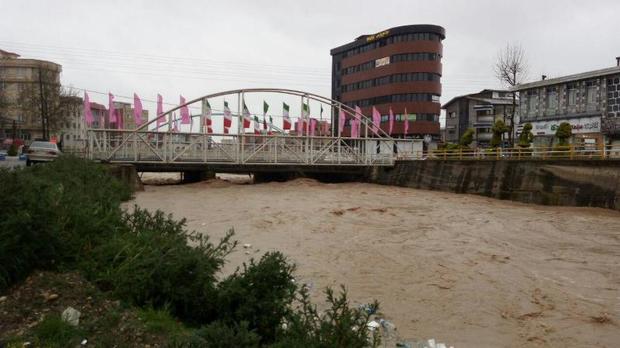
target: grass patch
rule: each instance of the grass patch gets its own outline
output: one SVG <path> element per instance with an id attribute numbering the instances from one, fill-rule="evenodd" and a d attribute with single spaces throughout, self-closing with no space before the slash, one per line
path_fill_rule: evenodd
<path id="1" fill-rule="evenodd" d="M 45 317 L 33 330 L 34 339 L 40 347 L 61 348 L 78 345 L 83 338 L 83 332 L 79 329 L 70 325 L 62 320 L 60 315 L 56 314 L 52 314 Z"/>
<path id="2" fill-rule="evenodd" d="M 138 317 L 143 323 L 148 332 L 170 336 L 179 335 L 185 333 L 186 330 L 182 324 L 177 319 L 172 316 L 167 308 L 161 309 L 155 309 L 151 307 L 138 310 Z"/>

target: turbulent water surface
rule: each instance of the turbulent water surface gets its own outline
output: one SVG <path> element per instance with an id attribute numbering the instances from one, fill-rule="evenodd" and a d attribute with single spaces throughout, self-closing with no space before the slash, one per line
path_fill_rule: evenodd
<path id="1" fill-rule="evenodd" d="M 376 298 L 381 304 L 381 310 L 396 326 L 401 338 L 434 338 L 458 347 L 617 347 L 620 340 L 620 213 L 612 211 L 588 208 L 548 207 L 501 201 L 481 197 L 360 183 L 328 184 L 302 179 L 281 183 L 247 184 L 246 177 L 230 177 L 195 184 L 159 186 L 147 185 L 144 192 L 137 193 L 135 203 L 148 209 L 160 209 L 188 219 L 189 228 L 218 238 L 233 227 L 240 244 L 252 244 L 250 249 L 240 248 L 232 254 L 225 271 L 229 272 L 244 261 L 270 250 L 282 250 L 297 266 L 297 279 L 311 285 L 314 299 L 318 302 L 323 299 L 321 291 L 327 286 L 345 284 L 354 303 L 364 303 Z"/>

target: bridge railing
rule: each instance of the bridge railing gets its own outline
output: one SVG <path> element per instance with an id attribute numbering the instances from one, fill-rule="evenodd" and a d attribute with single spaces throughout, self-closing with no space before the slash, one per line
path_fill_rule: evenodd
<path id="1" fill-rule="evenodd" d="M 418 159 L 423 157 L 421 140 L 380 138 L 343 138 L 339 137 L 311 136 L 236 134 L 215 134 L 122 130 L 101 130 L 93 129 L 88 131 L 87 157 L 91 159 L 109 162 L 132 163 L 174 163 L 193 164 L 224 163 L 244 165 L 258 164 L 281 165 L 392 165 L 396 159 Z"/>
<path id="2" fill-rule="evenodd" d="M 438 149 L 429 151 L 426 158 L 433 160 L 541 160 L 564 159 L 574 160 L 595 159 L 605 160 L 610 159 L 620 160 L 620 145 L 603 145 L 595 147 L 570 145 L 565 146 L 545 147 L 532 147 L 524 148 L 520 147 L 512 148 L 467 149 Z"/>

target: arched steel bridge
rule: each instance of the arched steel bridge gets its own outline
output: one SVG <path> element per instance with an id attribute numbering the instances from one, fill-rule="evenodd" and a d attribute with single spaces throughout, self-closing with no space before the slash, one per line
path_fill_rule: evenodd
<path id="1" fill-rule="evenodd" d="M 253 88 L 225 91 L 200 97 L 166 111 L 148 122 L 133 130 L 103 129 L 88 129 L 87 157 L 101 162 L 134 164 L 142 171 L 169 171 L 211 168 L 220 171 L 251 172 L 253 168 L 269 169 L 278 167 L 297 168 L 324 166 L 329 167 L 392 166 L 397 159 L 414 159 L 422 157 L 422 141 L 415 139 L 400 139 L 392 138 L 378 127 L 374 127 L 370 118 L 362 114 L 359 137 L 340 136 L 337 123 L 331 125 L 328 134 L 313 136 L 306 134 L 298 135 L 293 132 L 288 133 L 274 126 L 274 134 L 245 133 L 245 129 L 241 126 L 242 106 L 246 95 L 257 93 L 276 93 L 300 98 L 300 106 L 312 100 L 326 106 L 329 115 L 337 115 L 331 120 L 336 120 L 342 111 L 350 120 L 357 116 L 354 109 L 335 100 L 308 92 L 288 89 L 266 88 Z M 197 132 L 174 132 L 172 115 L 184 106 L 203 105 L 203 101 L 215 98 L 236 96 L 237 112 L 231 110 L 231 117 L 238 119 L 236 134 L 206 133 L 201 129 Z M 166 121 L 157 123 L 158 116 L 163 116 Z"/>

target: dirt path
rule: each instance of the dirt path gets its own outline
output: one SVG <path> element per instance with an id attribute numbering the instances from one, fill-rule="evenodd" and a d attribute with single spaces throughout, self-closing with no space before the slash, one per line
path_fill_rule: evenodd
<path id="1" fill-rule="evenodd" d="M 435 338 L 457 347 L 617 347 L 620 337 L 620 213 L 600 209 L 535 206 L 471 196 L 358 183 L 342 184 L 323 184 L 303 179 L 282 183 L 242 185 L 243 178 L 236 178 L 236 183 L 217 180 L 189 185 L 161 186 L 146 186 L 146 191 L 137 194 L 136 203 L 145 208 L 160 209 L 188 219 L 190 228 L 217 237 L 233 226 L 239 243 L 252 243 L 251 256 L 242 247 L 232 255 L 228 271 L 249 258 L 270 250 L 281 250 L 297 264 L 299 280 L 312 285 L 315 299 L 322 299 L 321 290 L 328 286 L 346 285 L 352 300 L 360 304 L 378 298 L 386 316 L 395 323 L 401 336 L 407 338 Z"/>

